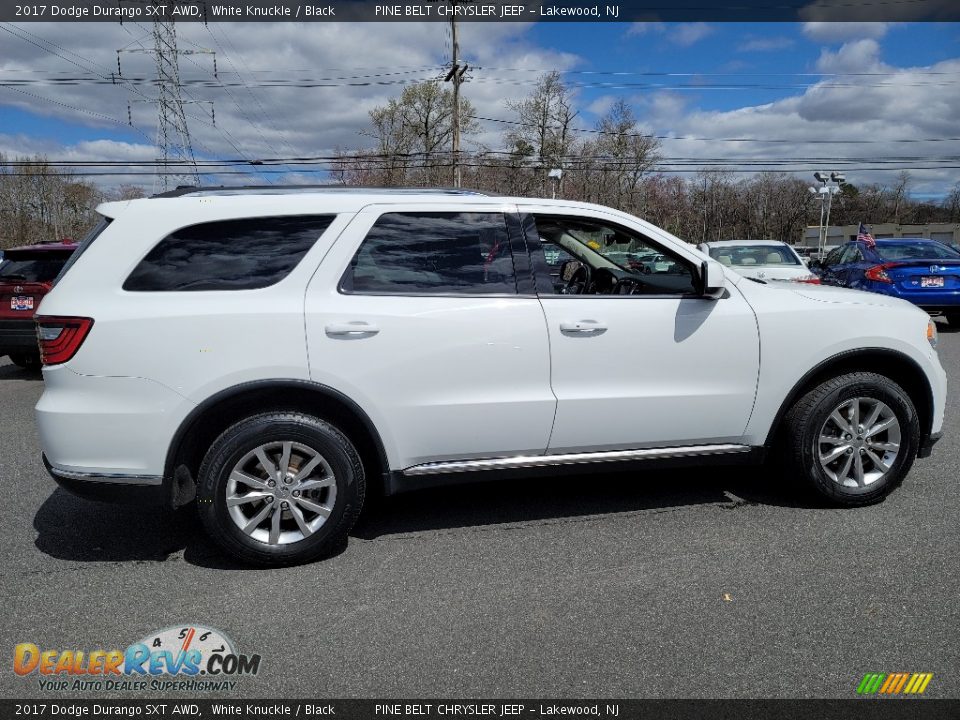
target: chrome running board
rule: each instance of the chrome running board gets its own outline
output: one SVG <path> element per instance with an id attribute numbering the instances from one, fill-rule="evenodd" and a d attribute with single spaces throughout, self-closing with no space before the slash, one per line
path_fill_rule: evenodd
<path id="1" fill-rule="evenodd" d="M 402 471 L 403 476 L 416 476 L 479 471 L 547 467 L 552 466 L 640 460 L 648 460 L 751 452 L 751 446 L 732 444 L 702 445 L 659 448 L 530 456 L 522 456 L 469 460 L 434 462 L 412 466 Z"/>

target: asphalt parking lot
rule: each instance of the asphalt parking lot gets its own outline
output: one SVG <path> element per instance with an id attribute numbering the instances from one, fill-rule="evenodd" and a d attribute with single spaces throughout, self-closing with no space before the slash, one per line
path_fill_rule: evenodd
<path id="1" fill-rule="evenodd" d="M 49 649 L 120 649 L 161 627 L 197 623 L 223 630 L 244 653 L 262 654 L 260 674 L 244 679 L 230 695 L 252 697 L 555 697 L 798 697 L 850 698 L 866 672 L 934 672 L 926 697 L 960 697 L 960 485 L 957 380 L 950 395 L 944 437 L 929 460 L 918 461 L 903 487 L 880 506 L 854 510 L 827 509 L 779 486 L 778 478 L 758 470 L 708 469 L 500 483 L 427 491 L 391 499 L 364 516 L 339 555 L 309 566 L 269 571 L 239 567 L 210 545 L 190 513 L 173 514 L 83 501 L 61 491 L 42 469 L 32 409 L 43 388 L 40 376 L 2 361 L 0 365 L 0 472 L 5 496 L 0 521 L 0 595 L 4 618 L 0 632 L 0 695 L 5 698 L 72 696 L 39 691 L 35 674 L 21 679 L 10 670 L 14 645 L 28 641 Z M 950 379 L 960 378 L 960 333 L 941 325 L 941 355 Z"/>

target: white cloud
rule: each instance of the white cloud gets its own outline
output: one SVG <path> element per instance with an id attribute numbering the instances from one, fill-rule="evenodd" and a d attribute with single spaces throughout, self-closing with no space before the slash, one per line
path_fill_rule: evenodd
<path id="1" fill-rule="evenodd" d="M 864 38 L 879 39 L 885 36 L 893 23 L 881 22 L 805 22 L 802 31 L 807 38 L 815 42 L 831 43 L 842 42 L 847 40 Z"/>
<path id="2" fill-rule="evenodd" d="M 870 38 L 846 43 L 836 52 L 823 49 L 816 63 L 816 69 L 823 73 L 858 73 L 883 71 L 884 67 L 879 59 L 880 48 L 878 43 Z"/>
<path id="3" fill-rule="evenodd" d="M 668 38 L 672 42 L 682 47 L 687 47 L 692 45 L 708 36 L 714 32 L 714 28 L 706 23 L 700 22 L 694 23 L 682 23 L 671 30 L 668 34 Z"/>
<path id="4" fill-rule="evenodd" d="M 654 32 L 663 32 L 664 23 L 660 22 L 634 22 L 630 24 L 625 36 L 642 36 Z"/>
<path id="5" fill-rule="evenodd" d="M 608 112 L 613 106 L 617 99 L 615 96 L 603 95 L 592 101 L 585 109 L 587 112 L 597 116 L 601 116 Z"/>
<path id="6" fill-rule="evenodd" d="M 712 139 L 708 141 L 681 139 L 663 141 L 662 150 L 665 158 L 722 158 L 763 161 L 797 158 L 822 158 L 824 167 L 846 171 L 850 183 L 893 183 L 897 171 L 867 170 L 883 166 L 879 159 L 901 156 L 936 157 L 947 150 L 947 142 L 913 142 L 921 139 L 956 137 L 956 117 L 960 116 L 960 93 L 956 93 L 956 77 L 960 76 L 960 58 L 944 61 L 929 67 L 894 68 L 882 63 L 877 56 L 875 40 L 851 43 L 821 59 L 824 69 L 851 72 L 855 69 L 884 74 L 862 78 L 827 78 L 810 86 L 805 92 L 778 101 L 726 111 L 710 111 L 692 107 L 690 97 L 681 98 L 675 93 L 660 93 L 638 99 L 641 116 L 661 134 Z M 956 182 L 956 170 L 912 170 L 913 188 L 919 194 L 941 194 Z M 830 166 L 830 159 L 863 158 L 858 164 Z M 723 138 L 745 138 L 747 142 L 723 142 Z M 915 166 L 932 164 L 923 160 L 904 163 Z M 798 161 L 795 165 L 804 166 L 810 163 Z"/>
<path id="7" fill-rule="evenodd" d="M 668 41 L 682 47 L 688 47 L 705 38 L 714 32 L 715 28 L 705 22 L 684 23 L 636 22 L 631 24 L 626 33 L 626 37 L 637 36 L 642 36 L 654 33 L 665 36 Z"/>
<path id="8" fill-rule="evenodd" d="M 741 52 L 762 52 L 782 50 L 794 46 L 794 39 L 784 36 L 774 36 L 770 37 L 749 37 L 744 40 L 737 49 Z"/>

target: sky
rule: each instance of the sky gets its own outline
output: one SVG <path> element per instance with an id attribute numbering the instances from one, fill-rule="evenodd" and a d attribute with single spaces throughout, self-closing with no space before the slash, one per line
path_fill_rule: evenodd
<path id="1" fill-rule="evenodd" d="M 462 91 L 483 118 L 513 119 L 506 103 L 523 98 L 543 71 L 558 70 L 576 94 L 577 128 L 590 129 L 615 100 L 623 98 L 635 109 L 642 131 L 659 136 L 666 171 L 692 171 L 720 160 L 749 172 L 765 167 L 792 170 L 807 178 L 816 169 L 844 171 L 849 182 L 893 184 L 900 169 L 911 168 L 911 191 L 915 198 L 942 198 L 960 179 L 960 32 L 957 23 L 462 23 L 460 52 L 472 68 Z M 178 24 L 179 48 L 195 52 L 179 57 L 188 119 L 197 158 L 240 159 L 329 156 L 339 148 L 367 147 L 368 111 L 400 93 L 405 83 L 439 76 L 451 50 L 448 24 L 447 23 Z M 134 81 L 153 77 L 152 56 L 136 51 L 152 47 L 149 24 L 125 23 L 0 23 L 0 152 L 12 157 L 40 153 L 53 160 L 144 161 L 157 157 L 155 87 Z M 506 124 L 484 120 L 470 144 L 503 149 Z M 106 175 L 92 178 L 104 187 L 130 183 L 152 188 L 150 175 Z M 286 166 L 290 174 L 269 176 L 268 181 L 325 181 L 324 173 L 308 174 Z M 297 88 L 268 86 L 291 78 L 317 80 L 330 87 Z M 208 182 L 266 182 L 262 175 L 204 178 Z M 119 50 L 123 82 L 112 84 Z M 213 56 L 201 50 L 215 50 L 218 74 L 213 77 Z"/>

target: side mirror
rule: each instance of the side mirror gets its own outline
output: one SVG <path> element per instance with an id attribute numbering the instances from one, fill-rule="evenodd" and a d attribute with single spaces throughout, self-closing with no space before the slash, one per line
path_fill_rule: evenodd
<path id="1" fill-rule="evenodd" d="M 712 260 L 704 260 L 701 264 L 701 293 L 703 297 L 714 299 L 718 299 L 723 295 L 725 287 L 725 276 L 722 264 L 717 261 Z"/>
<path id="2" fill-rule="evenodd" d="M 560 279 L 564 282 L 570 282 L 577 271 L 582 267 L 582 263 L 578 260 L 566 260 L 561 266 L 560 271 Z"/>

